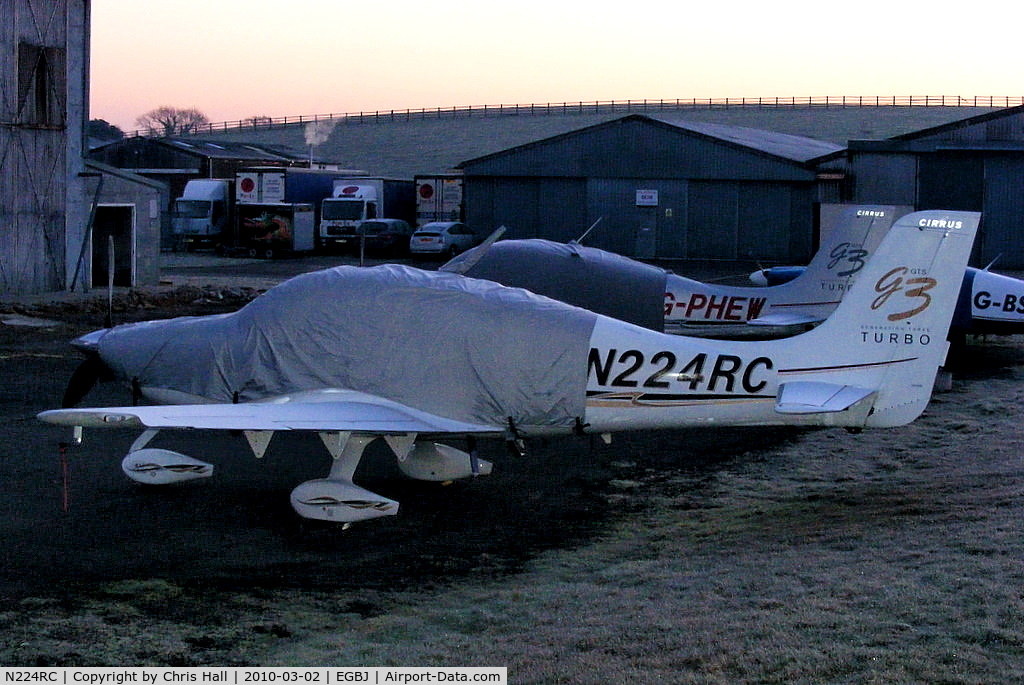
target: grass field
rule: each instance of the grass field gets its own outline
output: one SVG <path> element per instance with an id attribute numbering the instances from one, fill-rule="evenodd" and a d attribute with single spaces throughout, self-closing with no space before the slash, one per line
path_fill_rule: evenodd
<path id="1" fill-rule="evenodd" d="M 1022 479 L 1021 368 L 956 382 L 954 391 L 941 396 L 921 421 L 902 429 L 852 435 L 835 431 L 806 432 L 779 449 L 754 450 L 702 469 L 640 472 L 635 480 L 617 484 L 635 508 L 592 545 L 543 555 L 523 574 L 495 583 L 454 586 L 368 620 L 356 618 L 265 653 L 263 663 L 370 663 L 508 665 L 511 682 L 863 682 L 998 683 L 1024 680 L 1024 546 L 1021 541 Z"/>

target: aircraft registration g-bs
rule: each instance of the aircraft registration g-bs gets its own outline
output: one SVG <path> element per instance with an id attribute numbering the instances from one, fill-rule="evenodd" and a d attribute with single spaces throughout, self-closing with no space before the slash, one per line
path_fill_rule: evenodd
<path id="1" fill-rule="evenodd" d="M 1024 333 L 1024 281 L 1006 275 L 994 273 L 988 270 L 969 267 L 965 274 L 964 287 L 961 297 L 970 296 L 970 316 L 963 315 L 967 307 L 959 304 L 954 317 L 954 324 L 956 328 L 970 334 L 1013 334 Z"/>
<path id="2" fill-rule="evenodd" d="M 398 503 L 351 482 L 366 445 L 381 437 L 393 449 L 403 473 L 415 479 L 446 480 L 488 473 L 491 465 L 476 456 L 476 437 L 502 437 L 512 442 L 538 435 L 579 434 L 706 425 L 797 425 L 888 427 L 912 422 L 929 402 L 935 375 L 947 352 L 946 334 L 980 216 L 964 212 L 922 212 L 898 220 L 831 317 L 809 333 L 772 341 L 724 341 L 663 334 L 524 291 L 487 281 L 393 265 L 370 268 L 341 267 L 303 275 L 279 285 L 233 314 L 130 324 L 88 334 L 74 342 L 88 357 L 70 383 L 65 406 L 77 404 L 99 374 L 108 372 L 155 405 L 51 410 L 38 415 L 45 422 L 75 427 L 123 427 L 145 429 L 121 465 L 128 475 L 142 482 L 172 482 L 210 475 L 210 465 L 169 450 L 146 447 L 160 429 L 242 430 L 259 457 L 276 431 L 316 431 L 334 459 L 329 477 L 299 484 L 290 499 L 300 516 L 348 523 L 397 513 Z M 469 452 L 433 442 L 441 438 L 466 438 Z"/>
<path id="3" fill-rule="evenodd" d="M 841 299 L 897 217 L 895 206 L 855 205 L 843 209 L 837 223 L 800 277 L 770 288 L 726 286 L 689 279 L 640 262 L 576 243 L 561 244 L 543 240 L 510 240 L 476 248 L 452 260 L 440 269 L 525 289 L 658 331 L 713 337 L 730 337 L 784 335 L 802 331 L 824 320 Z"/>

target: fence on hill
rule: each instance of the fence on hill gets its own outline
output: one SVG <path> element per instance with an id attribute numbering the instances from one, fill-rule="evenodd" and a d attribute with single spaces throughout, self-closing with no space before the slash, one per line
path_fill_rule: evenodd
<path id="1" fill-rule="evenodd" d="M 962 107 L 1003 108 L 1024 105 L 1024 96 L 818 96 L 820 97 L 756 98 L 712 98 L 604 101 L 463 106 L 412 109 L 399 109 L 346 113 L 276 117 L 256 116 L 241 120 L 210 123 L 191 127 L 176 134 L 198 134 L 245 130 L 261 130 L 323 122 L 347 124 L 379 123 L 422 119 L 514 116 L 536 116 L 647 112 L 686 109 L 722 109 L 743 107 L 760 108 L 817 108 L 876 107 Z M 166 134 L 162 129 L 150 128 L 130 132 L 125 135 L 158 137 Z"/>

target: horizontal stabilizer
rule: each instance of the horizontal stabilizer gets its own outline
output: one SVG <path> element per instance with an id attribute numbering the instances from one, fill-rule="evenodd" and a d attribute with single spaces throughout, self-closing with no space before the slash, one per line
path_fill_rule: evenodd
<path id="1" fill-rule="evenodd" d="M 780 313 L 770 314 L 750 320 L 746 323 L 753 326 L 802 326 L 818 324 L 824 320 L 823 317 L 797 312 L 792 312 L 788 313 Z"/>
<path id="2" fill-rule="evenodd" d="M 780 385 L 776 406 L 776 412 L 786 414 L 807 414 L 840 412 L 850 408 L 857 403 L 874 394 L 873 390 L 846 385 L 820 382 L 791 382 Z"/>

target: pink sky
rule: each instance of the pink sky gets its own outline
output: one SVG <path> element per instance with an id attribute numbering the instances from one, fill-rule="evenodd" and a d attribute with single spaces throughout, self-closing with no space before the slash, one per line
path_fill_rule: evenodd
<path id="1" fill-rule="evenodd" d="M 909 95 L 1015 96 L 1024 93 L 1018 52 L 1019 28 L 1015 22 L 989 21 L 980 12 L 945 15 L 937 4 L 927 7 L 920 18 L 890 2 L 833 3 L 829 2 L 709 3 L 703 9 L 681 2 L 612 3 L 521 0 L 515 4 L 457 0 L 405 1 L 279 0 L 178 0 L 156 3 L 133 0 L 93 0 L 91 116 L 133 130 L 137 116 L 159 106 L 196 107 L 215 122 L 265 115 L 274 117 L 423 107 L 639 99 Z"/>

